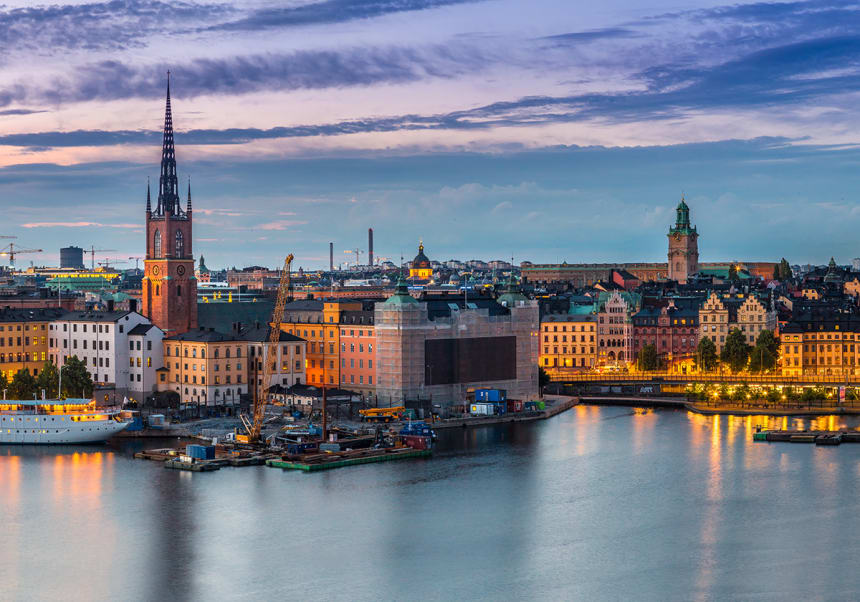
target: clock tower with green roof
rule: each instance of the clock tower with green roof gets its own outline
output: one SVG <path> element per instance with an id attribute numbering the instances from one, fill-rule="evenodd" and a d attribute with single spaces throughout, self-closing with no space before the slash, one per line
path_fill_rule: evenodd
<path id="1" fill-rule="evenodd" d="M 683 197 L 676 210 L 677 215 L 675 225 L 670 227 L 668 235 L 669 242 L 668 251 L 668 276 L 670 280 L 674 280 L 681 284 L 685 284 L 691 276 L 698 272 L 698 235 L 696 227 L 690 225 L 689 209 Z"/>

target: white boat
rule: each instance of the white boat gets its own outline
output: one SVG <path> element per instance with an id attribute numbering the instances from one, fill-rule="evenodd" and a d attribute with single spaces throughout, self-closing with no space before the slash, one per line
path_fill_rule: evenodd
<path id="1" fill-rule="evenodd" d="M 0 444 L 69 444 L 102 442 L 126 428 L 132 422 L 122 418 L 120 410 L 97 409 L 93 400 L 87 399 L 43 400 L 0 400 Z"/>

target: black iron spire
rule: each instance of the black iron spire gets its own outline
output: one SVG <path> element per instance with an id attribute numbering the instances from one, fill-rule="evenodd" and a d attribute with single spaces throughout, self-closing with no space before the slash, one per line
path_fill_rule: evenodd
<path id="1" fill-rule="evenodd" d="M 178 190 L 178 183 L 175 153 L 170 94 L 170 73 L 168 70 L 165 118 L 164 125 L 162 154 L 157 213 L 171 215 L 180 215 L 181 211 Z"/>
<path id="2" fill-rule="evenodd" d="M 150 181 L 148 177 L 147 180 L 147 184 L 146 207 L 146 211 L 147 213 L 151 213 L 151 202 Z"/>
<path id="3" fill-rule="evenodd" d="M 191 190 L 191 178 L 189 175 L 188 180 L 187 203 L 187 207 L 186 211 L 187 213 L 191 213 L 192 209 Z"/>

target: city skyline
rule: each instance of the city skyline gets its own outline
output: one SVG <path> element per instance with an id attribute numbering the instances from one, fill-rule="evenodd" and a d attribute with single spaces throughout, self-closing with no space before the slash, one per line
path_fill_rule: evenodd
<path id="1" fill-rule="evenodd" d="M 843 265 L 859 254 L 852 240 L 858 217 L 855 195 L 860 157 L 851 125 L 855 120 L 857 8 L 844 2 L 725 4 L 703 1 L 680 13 L 667 3 L 644 8 L 617 1 L 599 11 L 550 1 L 536 3 L 528 32 L 520 29 L 521 6 L 507 1 L 412 0 L 404 3 L 371 2 L 347 9 L 335 0 L 283 8 L 265 3 L 89 3 L 44 7 L 14 2 L 0 12 L 0 26 L 13 43 L 0 83 L 0 191 L 7 200 L 7 226 L 23 245 L 47 250 L 17 263 L 55 264 L 60 245 L 116 247 L 118 257 L 142 254 L 141 218 L 147 177 L 157 178 L 162 94 L 166 69 L 173 70 L 177 151 L 182 182 L 192 175 L 198 210 L 195 248 L 214 267 L 250 264 L 276 266 L 287 251 L 306 269 L 326 267 L 330 240 L 341 263 L 352 258 L 342 251 L 365 246 L 368 226 L 377 232 L 377 256 L 409 258 L 422 238 L 432 259 L 509 258 L 539 262 L 655 261 L 663 256 L 662 234 L 683 191 L 702 234 L 702 260 L 736 257 L 823 264 L 833 255 Z M 791 254 L 794 240 L 804 240 L 804 257 Z M 38 70 L 29 65 L 32 48 L 40 50 Z"/>

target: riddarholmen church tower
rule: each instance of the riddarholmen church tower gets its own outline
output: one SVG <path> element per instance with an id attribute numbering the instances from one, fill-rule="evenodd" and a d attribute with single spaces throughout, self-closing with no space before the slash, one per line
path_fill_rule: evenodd
<path id="1" fill-rule="evenodd" d="M 683 197 L 676 210 L 677 216 L 674 227 L 670 226 L 668 236 L 669 240 L 668 253 L 668 278 L 684 285 L 690 277 L 698 272 L 698 246 L 697 242 L 698 234 L 695 226 L 690 226 L 689 209 Z"/>
<path id="2" fill-rule="evenodd" d="M 180 196 L 175 154 L 170 95 L 169 71 L 168 76 L 160 179 L 156 209 L 152 211 L 150 189 L 147 185 L 146 214 L 146 246 L 145 269 L 142 286 L 142 313 L 165 332 L 165 336 L 175 336 L 197 327 L 197 285 L 194 273 L 195 264 L 192 253 L 192 209 L 190 179 L 188 186 L 186 207 L 183 212 Z"/>

